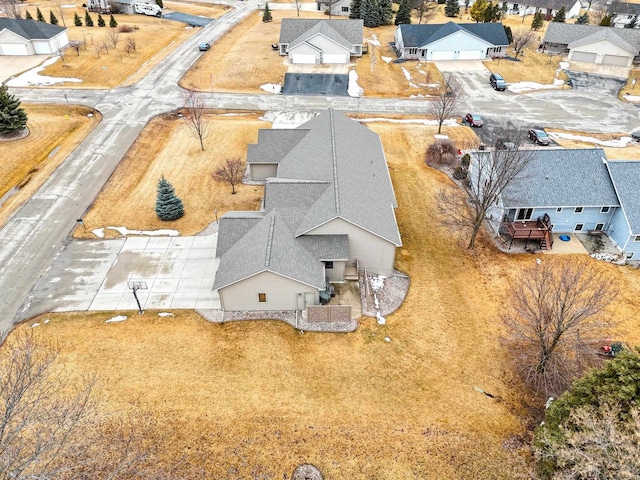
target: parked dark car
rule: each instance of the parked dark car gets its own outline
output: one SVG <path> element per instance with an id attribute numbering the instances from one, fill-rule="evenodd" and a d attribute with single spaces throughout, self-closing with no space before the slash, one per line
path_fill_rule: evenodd
<path id="1" fill-rule="evenodd" d="M 637 132 L 632 132 L 631 135 L 632 139 L 637 142 L 640 142 L 640 131 L 635 131 Z"/>
<path id="2" fill-rule="evenodd" d="M 528 136 L 531 141 L 539 145 L 545 145 L 543 146 L 550 145 L 551 141 L 547 134 L 542 130 L 536 129 L 532 129 L 528 131 Z"/>
<path id="3" fill-rule="evenodd" d="M 210 44 L 204 42 L 199 44 L 198 49 L 201 51 L 206 51 L 210 49 Z"/>
<path id="4" fill-rule="evenodd" d="M 465 122 L 466 122 L 472 127 L 478 127 L 476 128 L 482 127 L 484 123 L 482 119 L 479 115 L 468 113 L 465 117 Z"/>
<path id="5" fill-rule="evenodd" d="M 499 139 L 496 141 L 495 148 L 498 150 L 503 150 L 514 151 L 518 150 L 518 146 L 513 142 L 503 139 Z"/>
<path id="6" fill-rule="evenodd" d="M 496 73 L 492 73 L 490 76 L 489 82 L 494 89 L 498 91 L 504 91 L 506 88 L 506 83 L 504 79 L 500 74 Z"/>

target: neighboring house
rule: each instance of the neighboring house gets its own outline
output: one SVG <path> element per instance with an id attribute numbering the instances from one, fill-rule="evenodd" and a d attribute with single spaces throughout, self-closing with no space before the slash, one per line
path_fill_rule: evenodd
<path id="1" fill-rule="evenodd" d="M 260 130 L 258 144 L 249 146 L 247 162 L 252 180 L 266 180 L 263 203 L 260 211 L 227 213 L 220 220 L 216 255 L 221 259 L 213 287 L 219 291 L 222 310 L 304 310 L 307 305 L 318 305 L 320 291 L 326 290 L 326 283 L 357 279 L 357 267 L 366 267 L 368 272 L 389 275 L 393 273 L 396 249 L 401 243 L 394 210 L 397 204 L 379 135 L 330 109 L 293 130 Z"/>
<path id="2" fill-rule="evenodd" d="M 608 6 L 608 11 L 611 16 L 612 14 L 612 26 L 619 28 L 624 28 L 635 19 L 640 17 L 640 4 L 629 3 L 625 2 L 614 2 Z M 640 27 L 640 25 L 635 25 L 636 28 Z"/>
<path id="3" fill-rule="evenodd" d="M 640 161 L 609 161 L 601 148 L 588 149 L 536 149 L 530 162 L 517 180 L 508 185 L 493 208 L 488 213 L 489 223 L 495 232 L 501 231 L 510 235 L 527 230 L 519 238 L 544 239 L 544 228 L 555 233 L 601 231 L 607 234 L 615 245 L 624 253 L 627 259 L 640 259 L 640 195 Z M 493 153 L 486 151 L 471 152 L 471 172 L 479 161 L 487 161 Z"/>
<path id="4" fill-rule="evenodd" d="M 125 14 L 135 14 L 134 7 L 134 3 L 141 0 L 111 0 L 110 4 L 112 5 L 114 12 Z"/>
<path id="5" fill-rule="evenodd" d="M 349 16 L 351 12 L 351 0 L 316 0 L 317 10 L 327 12 L 331 9 L 331 15 L 344 15 Z"/>
<path id="6" fill-rule="evenodd" d="M 281 56 L 287 55 L 290 62 L 296 64 L 345 64 L 350 62 L 351 56 L 362 57 L 363 35 L 363 19 L 347 20 L 325 20 L 295 19 L 282 19 L 279 42 L 279 52 Z"/>
<path id="7" fill-rule="evenodd" d="M 110 12 L 110 0 L 88 0 L 87 7 L 90 12 L 106 13 Z"/>
<path id="8" fill-rule="evenodd" d="M 535 14 L 537 12 L 541 12 L 547 17 L 552 17 L 563 7 L 565 7 L 565 18 L 570 19 L 579 15 L 582 7 L 580 0 L 523 0 L 521 4 L 514 1 L 506 2 L 507 14 L 516 14 L 522 16 Z"/>
<path id="9" fill-rule="evenodd" d="M 503 25 L 499 23 L 478 23 L 460 24 L 452 22 L 441 24 L 399 25 L 395 31 L 395 49 L 400 59 L 408 60 L 425 60 L 430 61 L 451 60 L 484 59 L 488 57 L 504 57 L 509 43 Z"/>
<path id="10" fill-rule="evenodd" d="M 0 55 L 21 55 L 50 54 L 55 53 L 67 46 L 69 42 L 66 28 L 32 20 L 0 18 Z"/>
<path id="11" fill-rule="evenodd" d="M 640 30 L 634 29 L 614 29 L 610 27 L 584 25 L 562 24 L 553 22 L 548 24 L 543 43 L 543 49 L 550 52 L 561 53 L 568 53 L 568 61 L 585 62 L 606 65 L 613 65 L 627 67 L 631 66 L 635 58 L 640 52 Z"/>

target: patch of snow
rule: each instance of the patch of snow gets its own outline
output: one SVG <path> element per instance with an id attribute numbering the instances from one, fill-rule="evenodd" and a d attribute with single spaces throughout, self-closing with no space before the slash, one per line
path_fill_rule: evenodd
<path id="1" fill-rule="evenodd" d="M 98 228 L 100 229 L 96 229 L 92 230 L 92 232 L 95 236 L 99 238 L 103 238 L 105 237 L 104 228 Z"/>
<path id="2" fill-rule="evenodd" d="M 372 45 L 377 46 L 381 46 L 381 44 L 379 40 L 378 39 L 376 34 L 373 34 L 372 37 L 374 38 L 370 39 L 365 39 L 366 41 Z"/>
<path id="3" fill-rule="evenodd" d="M 401 69 L 407 81 L 411 82 L 412 81 L 412 77 L 410 72 L 403 66 Z"/>
<path id="4" fill-rule="evenodd" d="M 64 4 L 59 6 L 62 8 L 74 8 L 77 6 L 74 4 Z"/>
<path id="5" fill-rule="evenodd" d="M 353 97 L 360 97 L 364 94 L 364 90 L 359 86 L 357 82 L 359 78 L 355 70 L 350 70 L 349 73 L 348 96 Z"/>
<path id="6" fill-rule="evenodd" d="M 381 58 L 384 62 L 388 64 L 389 63 L 394 59 L 391 57 L 381 56 Z"/>
<path id="7" fill-rule="evenodd" d="M 625 94 L 624 99 L 631 102 L 640 102 L 640 96 L 632 95 L 628 94 Z"/>
<path id="8" fill-rule="evenodd" d="M 173 317 L 174 315 L 173 313 L 169 312 L 159 312 L 158 315 L 158 317 Z"/>
<path id="9" fill-rule="evenodd" d="M 384 286 L 384 281 L 386 277 L 380 275 L 376 275 L 371 278 L 370 282 L 372 289 L 376 292 L 382 290 Z"/>
<path id="10" fill-rule="evenodd" d="M 384 340 L 387 342 L 391 342 L 391 339 L 389 337 L 385 337 Z"/>
<path id="11" fill-rule="evenodd" d="M 420 124 L 428 126 L 438 126 L 438 120 L 416 119 L 393 119 L 381 118 L 375 117 L 377 118 L 363 119 L 357 120 L 364 123 L 377 122 L 401 123 L 414 124 Z M 443 125 L 450 126 L 460 126 L 456 118 L 450 118 L 444 120 Z"/>
<path id="12" fill-rule="evenodd" d="M 40 323 L 37 323 L 37 322 L 33 324 L 32 323 L 31 328 L 32 328 L 40 326 Z"/>
<path id="13" fill-rule="evenodd" d="M 424 98 L 429 97 L 422 94 L 413 94 L 408 97 L 410 98 Z"/>
<path id="14" fill-rule="evenodd" d="M 430 83 L 425 85 L 428 87 L 431 88 L 438 88 L 440 87 L 440 83 Z"/>
<path id="15" fill-rule="evenodd" d="M 122 315 L 118 315 L 118 316 L 113 317 L 105 321 L 105 323 L 112 323 L 119 322 L 123 321 L 127 319 L 127 316 Z"/>
<path id="16" fill-rule="evenodd" d="M 59 83 L 68 82 L 81 83 L 82 79 L 59 77 L 42 76 L 38 74 L 40 72 L 57 61 L 59 57 L 57 56 L 48 59 L 39 66 L 29 70 L 5 83 L 10 87 L 25 87 L 37 85 L 51 85 Z"/>
<path id="17" fill-rule="evenodd" d="M 383 316 L 378 312 L 376 313 L 377 323 L 380 325 L 384 325 L 386 324 L 386 320 L 384 316 Z"/>
<path id="18" fill-rule="evenodd" d="M 560 86 L 564 85 L 565 83 L 565 81 L 561 79 L 557 78 L 554 78 L 553 85 Z"/>
<path id="19" fill-rule="evenodd" d="M 555 84 L 542 84 L 535 82 L 519 82 L 517 83 L 513 83 L 508 85 L 508 90 L 515 93 L 519 93 L 525 91 L 543 90 L 548 89 L 554 89 L 559 87 Z"/>
<path id="20" fill-rule="evenodd" d="M 569 62 L 564 61 L 560 61 L 562 62 L 559 62 L 559 70 L 567 70 L 569 67 Z"/>
<path id="21" fill-rule="evenodd" d="M 619 255 L 608 253 L 595 253 L 590 256 L 595 259 L 611 263 L 618 265 L 623 265 L 626 263 L 624 258 Z"/>
<path id="22" fill-rule="evenodd" d="M 445 134 L 434 134 L 434 138 L 436 139 L 440 139 L 444 140 L 449 139 L 449 136 Z"/>
<path id="23" fill-rule="evenodd" d="M 55 277 L 50 280 L 50 283 L 57 283 L 62 279 L 59 277 Z"/>
<path id="24" fill-rule="evenodd" d="M 282 88 L 282 85 L 278 84 L 272 84 L 268 83 L 270 84 L 264 84 L 260 86 L 261 89 L 268 92 L 276 94 L 280 93 Z"/>
<path id="25" fill-rule="evenodd" d="M 587 143 L 592 143 L 596 145 L 607 146 L 605 147 L 622 148 L 627 147 L 633 140 L 631 137 L 625 136 L 618 139 L 608 140 L 601 140 L 591 137 L 558 132 L 549 132 L 548 135 L 553 139 L 558 139 L 575 140 Z"/>
<path id="26" fill-rule="evenodd" d="M 292 111 L 268 111 L 258 119 L 272 123 L 272 129 L 293 129 L 313 118 L 316 114 L 312 112 Z"/>
<path id="27" fill-rule="evenodd" d="M 178 236 L 180 231 L 170 229 L 150 230 L 131 230 L 125 227 L 119 227 L 109 226 L 105 228 L 117 231 L 121 236 L 132 235 L 162 236 Z"/>
<path id="28" fill-rule="evenodd" d="M 46 324 L 47 324 L 51 321 L 49 319 L 45 319 L 44 322 Z"/>

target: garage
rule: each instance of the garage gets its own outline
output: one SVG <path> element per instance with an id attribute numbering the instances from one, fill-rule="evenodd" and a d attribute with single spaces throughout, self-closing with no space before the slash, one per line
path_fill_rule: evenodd
<path id="1" fill-rule="evenodd" d="M 483 60 L 486 56 L 486 54 L 484 50 L 481 51 L 477 50 L 473 50 L 469 51 L 461 51 L 459 52 L 459 56 L 458 58 L 462 60 L 476 60 L 478 59 Z"/>
<path id="2" fill-rule="evenodd" d="M 603 62 L 602 63 L 606 65 L 625 66 L 629 65 L 629 57 L 622 56 L 618 55 L 609 55 L 605 54 L 603 58 Z"/>
<path id="3" fill-rule="evenodd" d="M 23 44 L 2 44 L 0 47 L 2 51 L 2 54 L 7 55 L 28 55 L 29 53 L 27 47 L 27 45 Z"/>
<path id="4" fill-rule="evenodd" d="M 323 53 L 322 58 L 322 63 L 327 64 L 344 64 L 349 62 L 350 58 L 349 54 L 339 53 Z"/>
<path id="5" fill-rule="evenodd" d="M 431 60 L 435 61 L 442 60 L 452 60 L 455 58 L 454 55 L 455 51 L 432 51 L 431 54 Z"/>
<path id="6" fill-rule="evenodd" d="M 571 58 L 572 61 L 581 62 L 587 62 L 594 63 L 596 58 L 596 53 L 592 52 L 574 51 L 573 52 Z"/>
<path id="7" fill-rule="evenodd" d="M 296 64 L 316 64 L 316 55 L 314 54 L 290 54 L 290 59 L 291 63 Z"/>

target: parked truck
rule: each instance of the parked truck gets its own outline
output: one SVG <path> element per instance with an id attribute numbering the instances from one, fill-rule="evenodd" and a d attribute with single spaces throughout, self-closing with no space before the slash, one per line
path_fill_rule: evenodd
<path id="1" fill-rule="evenodd" d="M 150 3 L 134 3 L 134 12 L 138 14 L 142 14 L 150 16 L 154 16 L 161 17 L 162 15 L 162 10 L 160 6 L 156 4 Z"/>

